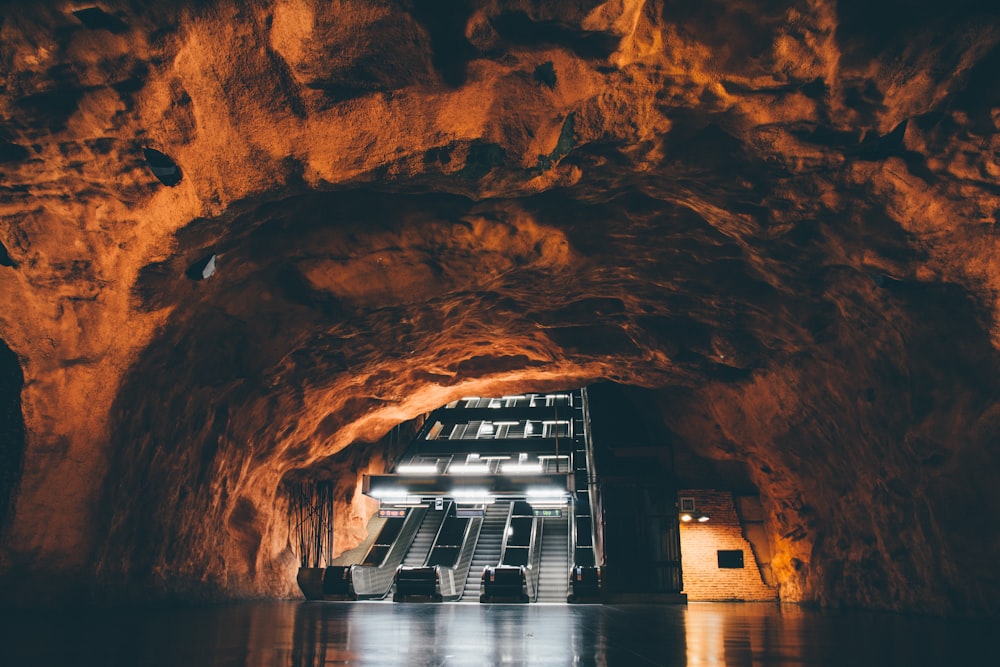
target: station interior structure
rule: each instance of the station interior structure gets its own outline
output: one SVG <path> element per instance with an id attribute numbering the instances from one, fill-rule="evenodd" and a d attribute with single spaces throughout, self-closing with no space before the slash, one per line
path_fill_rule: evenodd
<path id="1" fill-rule="evenodd" d="M 680 531 L 681 523 L 706 524 L 712 517 L 697 508 L 694 492 L 679 503 L 672 469 L 652 469 L 647 475 L 623 474 L 611 448 L 595 446 L 586 388 L 571 391 L 512 395 L 492 398 L 462 397 L 432 412 L 390 472 L 364 476 L 363 493 L 378 500 L 378 510 L 367 526 L 368 537 L 358 547 L 336 557 L 316 551 L 314 567 L 305 562 L 297 578 L 308 599 L 553 603 L 628 600 L 687 601 L 683 592 Z M 320 496 L 300 527 L 313 535 L 323 534 Z M 743 549 L 720 552 L 719 568 L 743 568 Z M 728 599 L 740 599 L 738 590 L 730 591 Z"/>

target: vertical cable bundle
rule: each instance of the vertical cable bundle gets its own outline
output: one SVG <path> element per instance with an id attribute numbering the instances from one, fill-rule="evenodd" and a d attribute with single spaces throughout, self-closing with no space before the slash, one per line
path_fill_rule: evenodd
<path id="1" fill-rule="evenodd" d="M 300 483 L 292 488 L 289 512 L 291 521 L 295 522 L 294 531 L 297 537 L 301 567 L 319 567 L 329 565 L 333 558 L 334 522 L 334 486 L 332 481 L 324 481 Z"/>

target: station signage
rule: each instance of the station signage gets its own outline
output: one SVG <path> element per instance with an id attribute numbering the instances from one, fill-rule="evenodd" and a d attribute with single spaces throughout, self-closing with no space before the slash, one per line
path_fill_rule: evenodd
<path id="1" fill-rule="evenodd" d="M 558 508 L 547 509 L 533 508 L 533 516 L 540 518 L 558 518 L 562 517 L 562 510 Z"/>

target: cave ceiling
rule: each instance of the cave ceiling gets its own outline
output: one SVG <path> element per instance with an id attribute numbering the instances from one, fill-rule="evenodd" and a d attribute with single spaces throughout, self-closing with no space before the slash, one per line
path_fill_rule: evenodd
<path id="1" fill-rule="evenodd" d="M 0 3 L 0 337 L 19 362 L 1 381 L 19 385 L 23 437 L 10 425 L 5 517 L 0 571 L 33 582 L 41 570 L 109 589 L 281 596 L 294 592 L 294 564 L 281 507 L 282 479 L 312 469 L 343 471 L 343 515 L 355 542 L 369 507 L 353 494 L 358 473 L 385 465 L 389 430 L 461 395 L 563 388 L 607 380 L 634 388 L 662 423 L 664 441 L 713 459 L 743 461 L 764 499 L 783 599 L 918 610 L 996 611 L 1000 581 L 989 562 L 1000 542 L 975 527 L 997 519 L 998 352 L 1000 330 L 1000 19 L 981 3 L 744 0 L 640 1 L 220 0 Z"/>

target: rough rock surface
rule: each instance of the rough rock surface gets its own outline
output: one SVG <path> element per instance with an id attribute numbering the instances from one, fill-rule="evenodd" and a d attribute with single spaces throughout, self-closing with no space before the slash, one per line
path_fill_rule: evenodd
<path id="1" fill-rule="evenodd" d="M 1000 339 L 1000 20 L 981 3 L 743 0 L 455 1 L 445 13 L 434 0 L 216 0 L 182 3 L 104 0 L 91 7 L 41 0 L 0 6 L 0 339 L 17 357 L 0 355 L 0 511 L 2 588 L 5 602 L 92 597 L 294 595 L 297 560 L 289 535 L 284 482 L 312 472 L 338 476 L 344 548 L 357 539 L 368 508 L 356 493 L 357 474 L 384 466 L 390 429 L 460 395 L 578 386 L 602 379 L 632 386 L 662 419 L 664 440 L 714 459 L 744 461 L 762 496 L 775 549 L 772 566 L 783 600 L 959 614 L 1000 612 L 998 460 Z"/>

